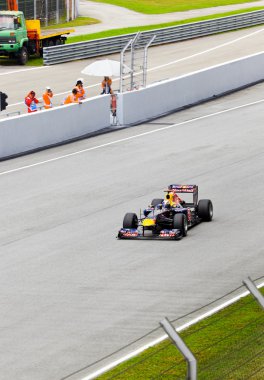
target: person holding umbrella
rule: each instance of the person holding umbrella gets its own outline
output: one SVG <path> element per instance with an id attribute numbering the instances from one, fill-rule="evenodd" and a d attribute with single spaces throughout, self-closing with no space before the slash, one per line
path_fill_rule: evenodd
<path id="1" fill-rule="evenodd" d="M 114 60 L 105 59 L 103 60 L 98 60 L 86 66 L 81 72 L 83 74 L 93 76 L 100 76 L 104 78 L 101 84 L 102 91 L 101 94 L 110 94 L 110 105 L 112 116 L 116 118 L 117 106 L 117 98 L 113 91 L 111 87 L 112 85 L 112 81 L 111 76 L 118 77 L 120 78 L 122 74 L 127 74 L 131 72 L 130 68 L 124 64 Z"/>
<path id="2" fill-rule="evenodd" d="M 101 94 L 113 94 L 112 87 L 112 81 L 111 77 L 120 77 L 122 73 L 122 75 L 130 73 L 131 69 L 126 65 L 114 60 L 105 59 L 103 60 L 98 60 L 86 66 L 81 72 L 83 74 L 93 76 L 99 76 L 104 78 L 101 84 L 102 90 Z"/>
<path id="3" fill-rule="evenodd" d="M 113 92 L 111 88 L 112 83 L 112 79 L 110 77 L 106 76 L 104 76 L 104 78 L 102 82 L 101 81 L 102 90 L 101 94 L 113 94 Z"/>

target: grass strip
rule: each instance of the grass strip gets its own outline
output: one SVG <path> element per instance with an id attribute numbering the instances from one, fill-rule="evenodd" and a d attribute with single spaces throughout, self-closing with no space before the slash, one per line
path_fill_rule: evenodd
<path id="1" fill-rule="evenodd" d="M 264 350 L 264 314 L 263 310 L 255 300 L 251 294 L 214 315 L 209 317 L 193 326 L 180 333 L 180 335 L 197 358 L 198 368 L 198 378 L 205 380 L 229 379 L 228 380 L 252 378 L 253 379 L 261 379 L 263 374 Z M 103 380 L 117 379 L 136 380 L 160 379 L 173 380 L 178 378 L 183 379 L 186 375 L 186 363 L 181 355 L 173 344 L 168 339 L 158 345 L 150 348 L 138 356 L 118 366 L 112 370 L 98 377 L 98 379 Z M 264 296 L 264 287 L 261 291 Z M 255 372 L 256 375 L 252 377 Z"/>
<path id="2" fill-rule="evenodd" d="M 80 36 L 68 37 L 67 42 L 68 43 L 82 42 L 92 40 L 105 38 L 134 33 L 151 30 L 181 25 L 191 23 L 203 21 L 213 19 L 235 15 L 264 9 L 264 7 L 255 7 L 251 8 L 247 8 L 247 9 L 211 15 L 187 19 L 168 23 L 164 23 L 151 25 L 131 27 L 127 28 L 113 29 L 105 31 L 95 33 L 85 34 Z"/>
<path id="3" fill-rule="evenodd" d="M 54 24 L 47 26 L 41 27 L 42 30 L 59 29 L 63 28 L 67 28 L 67 29 L 76 27 L 83 26 L 91 25 L 100 23 L 100 21 L 96 19 L 88 17 L 82 17 L 80 16 L 75 19 L 68 22 L 66 22 L 58 24 Z"/>
<path id="4" fill-rule="evenodd" d="M 99 3 L 105 3 L 123 7 L 134 11 L 146 14 L 161 14 L 166 13 L 186 11 L 196 9 L 206 8 L 237 4 L 248 3 L 255 1 L 256 0 L 197 0 L 193 1 L 181 0 L 161 0 L 163 1 L 157 0 L 92 0 Z"/>

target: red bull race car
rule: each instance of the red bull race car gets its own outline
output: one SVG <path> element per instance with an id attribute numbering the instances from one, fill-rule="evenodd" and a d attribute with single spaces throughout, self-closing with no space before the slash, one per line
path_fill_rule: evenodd
<path id="1" fill-rule="evenodd" d="M 171 184 L 165 191 L 165 197 L 161 198 L 153 199 L 149 207 L 142 212 L 138 218 L 137 214 L 129 212 L 125 214 L 123 221 L 123 227 L 119 230 L 117 238 L 121 239 L 167 239 L 178 240 L 186 236 L 189 228 L 203 221 L 211 221 L 213 217 L 213 205 L 211 200 L 207 199 L 202 199 L 198 201 L 198 185 L 185 185 Z M 185 194 L 192 194 L 191 200 L 188 202 L 182 199 L 178 194 Z"/>

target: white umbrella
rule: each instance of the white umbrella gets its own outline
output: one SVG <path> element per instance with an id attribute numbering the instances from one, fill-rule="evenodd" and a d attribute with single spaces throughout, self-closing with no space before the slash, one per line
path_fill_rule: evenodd
<path id="1" fill-rule="evenodd" d="M 96 76 L 115 76 L 119 77 L 120 75 L 120 70 L 121 66 L 120 62 L 106 59 L 107 60 L 99 60 L 92 63 L 85 67 L 81 72 L 82 73 L 87 75 Z M 127 66 L 123 64 L 122 68 L 122 72 L 126 74 L 132 71 L 131 70 L 128 66 Z"/>

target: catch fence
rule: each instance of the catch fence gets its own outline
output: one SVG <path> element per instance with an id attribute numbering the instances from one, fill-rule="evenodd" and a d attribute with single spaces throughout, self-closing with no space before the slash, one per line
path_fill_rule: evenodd
<path id="1" fill-rule="evenodd" d="M 197 360 L 197 378 L 205 380 L 232 380 L 241 379 L 263 380 L 264 376 L 264 316 L 263 309 L 251 294 L 246 296 L 247 292 L 245 286 L 241 286 L 222 297 L 192 312 L 171 321 L 177 332 L 181 338 L 189 348 Z M 194 379 L 187 374 L 187 365 L 185 360 L 172 342 L 164 337 L 164 330 L 158 327 L 119 350 L 94 363 L 90 364 L 67 376 L 61 380 L 74 380 L 85 374 L 87 380 L 93 379 L 108 380 L 112 379 L 119 380 L 149 380 L 164 379 L 168 380 L 183 379 Z M 104 373 L 104 368 L 110 368 L 112 362 L 118 362 L 118 358 L 124 357 L 128 353 L 147 346 L 151 346 L 140 354 Z M 256 284 L 263 286 L 264 277 L 254 280 Z M 201 314 L 211 315 L 207 318 L 200 318 Z M 216 313 L 212 312 L 213 308 L 222 310 Z M 222 307 L 223 303 L 229 304 L 229 307 Z M 235 303 L 229 300 L 240 299 Z M 260 291 L 264 296 L 264 287 Z M 198 319 L 199 323 L 192 323 Z M 241 293 L 245 293 L 241 299 Z"/>
<path id="2" fill-rule="evenodd" d="M 41 23 L 44 27 L 46 25 L 59 24 L 57 23 L 68 21 L 77 17 L 78 13 L 78 6 L 79 0 L 17 0 L 18 6 L 19 11 L 23 11 L 26 19 L 40 19 Z M 8 8 L 7 0 L 0 0 L 0 10 L 7 10 Z"/>

